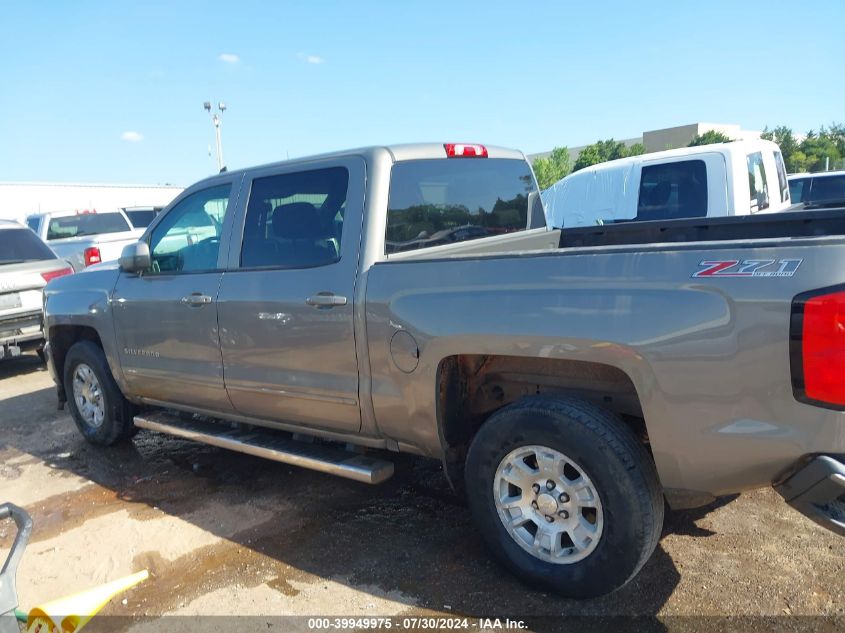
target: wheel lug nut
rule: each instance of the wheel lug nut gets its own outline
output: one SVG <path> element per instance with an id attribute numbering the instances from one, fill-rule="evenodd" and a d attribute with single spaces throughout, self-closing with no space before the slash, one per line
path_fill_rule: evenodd
<path id="1" fill-rule="evenodd" d="M 569 514 L 567 511 L 563 510 L 561 510 L 558 514 L 559 517 L 563 519 L 567 519 L 569 518 Z"/>
<path id="2" fill-rule="evenodd" d="M 540 489 L 540 485 L 536 483 L 534 484 L 533 484 L 532 488 L 534 492 L 535 493 L 539 493 Z"/>
<path id="3" fill-rule="evenodd" d="M 561 493 L 559 497 L 560 502 L 565 503 L 567 503 L 570 499 L 569 495 L 566 493 Z"/>
<path id="4" fill-rule="evenodd" d="M 551 516 L 547 515 L 545 518 L 547 522 L 553 522 L 554 520 L 555 519 Z"/>
<path id="5" fill-rule="evenodd" d="M 534 507 L 535 511 L 538 507 L 538 505 L 537 501 L 533 501 L 531 503 L 533 509 Z"/>
<path id="6" fill-rule="evenodd" d="M 552 490 L 555 488 L 555 484 L 552 480 L 548 480 L 546 483 L 546 486 L 547 490 Z"/>

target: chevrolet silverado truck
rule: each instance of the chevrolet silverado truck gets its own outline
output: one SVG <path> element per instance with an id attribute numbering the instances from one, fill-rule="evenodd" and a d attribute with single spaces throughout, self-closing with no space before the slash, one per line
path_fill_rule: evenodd
<path id="1" fill-rule="evenodd" d="M 842 534 L 845 526 L 845 214 L 826 212 L 630 223 L 549 231 L 532 172 L 521 151 L 467 144 L 414 144 L 347 151 L 214 175 L 186 190 L 152 222 L 139 242 L 126 248 L 118 263 L 98 265 L 48 284 L 45 305 L 49 365 L 59 393 L 87 441 L 107 445 L 131 438 L 139 427 L 374 484 L 393 475 L 390 450 L 440 460 L 448 477 L 465 495 L 481 536 L 499 561 L 525 581 L 576 598 L 610 593 L 630 580 L 650 557 L 660 537 L 665 501 L 677 509 L 702 506 L 727 493 L 773 485 L 800 512 Z"/>

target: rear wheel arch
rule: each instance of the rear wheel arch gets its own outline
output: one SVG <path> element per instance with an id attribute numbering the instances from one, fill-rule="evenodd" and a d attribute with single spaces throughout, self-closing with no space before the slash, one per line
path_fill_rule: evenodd
<path id="1" fill-rule="evenodd" d="M 619 368 L 603 363 L 557 359 L 500 355 L 454 355 L 444 358 L 439 364 L 437 376 L 437 423 L 441 442 L 446 454 L 446 461 L 462 462 L 471 441 L 485 422 L 500 409 L 529 397 L 576 398 L 586 401 L 616 414 L 619 420 L 631 429 L 639 440 L 648 447 L 649 443 L 648 433 L 638 393 L 632 378 Z"/>

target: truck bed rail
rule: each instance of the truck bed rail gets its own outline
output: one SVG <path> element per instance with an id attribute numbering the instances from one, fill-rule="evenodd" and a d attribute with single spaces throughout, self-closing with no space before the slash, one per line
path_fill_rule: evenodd
<path id="1" fill-rule="evenodd" d="M 559 248 L 682 242 L 724 241 L 774 238 L 811 237 L 835 235 L 845 235 L 845 208 L 711 218 L 698 218 L 663 221 L 629 221 L 597 226 L 565 228 L 561 230 Z"/>

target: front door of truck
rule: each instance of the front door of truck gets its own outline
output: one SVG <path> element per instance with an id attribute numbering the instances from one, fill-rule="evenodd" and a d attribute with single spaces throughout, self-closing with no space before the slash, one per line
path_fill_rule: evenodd
<path id="1" fill-rule="evenodd" d="M 358 398 L 358 373 L 353 320 L 355 283 L 363 207 L 365 162 L 360 158 L 314 162 L 307 167 L 272 168 L 256 173 L 243 186 L 250 193 L 240 203 L 235 225 L 242 229 L 241 248 L 233 237 L 228 270 L 222 281 L 218 301 L 218 313 L 226 389 L 236 410 L 244 415 L 280 422 L 302 423 L 331 430 L 358 432 L 360 425 Z"/>
<path id="2" fill-rule="evenodd" d="M 232 407 L 225 390 L 217 324 L 217 296 L 228 251 L 227 234 L 240 178 L 221 179 L 217 184 L 187 194 L 160 218 L 148 234 L 152 263 L 151 269 L 139 275 L 121 272 L 112 297 L 113 310 L 121 367 L 132 394 L 161 402 L 186 405 L 218 411 L 230 411 Z"/>

